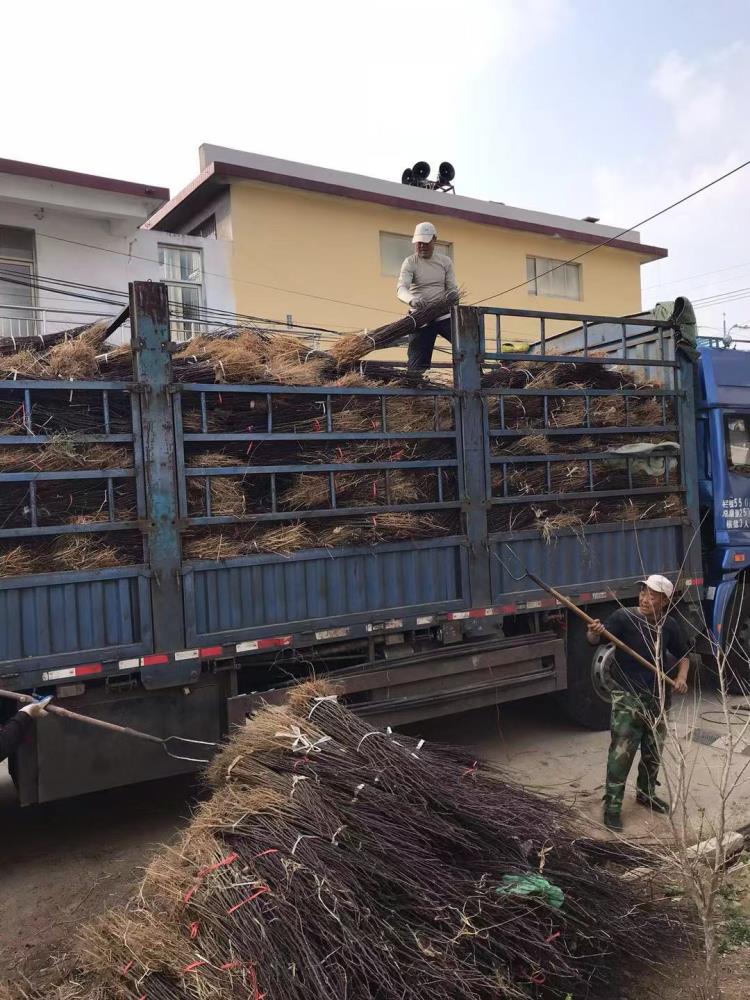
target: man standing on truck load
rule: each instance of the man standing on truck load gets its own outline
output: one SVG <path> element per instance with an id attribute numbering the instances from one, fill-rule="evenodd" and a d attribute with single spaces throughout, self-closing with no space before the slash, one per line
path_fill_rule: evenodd
<path id="1" fill-rule="evenodd" d="M 431 222 L 421 222 L 416 226 L 412 242 L 416 252 L 405 259 L 402 265 L 397 286 L 397 297 L 408 305 L 412 314 L 420 307 L 439 300 L 447 295 L 458 302 L 458 290 L 452 261 L 448 256 L 435 251 L 437 231 Z M 430 367 L 435 340 L 438 335 L 451 340 L 450 313 L 446 314 L 415 330 L 410 336 L 408 348 L 408 369 L 415 371 L 424 371 Z"/>
<path id="2" fill-rule="evenodd" d="M 0 763 L 18 749 L 31 728 L 32 721 L 47 714 L 44 710 L 51 700 L 49 696 L 39 701 L 26 705 L 15 714 L 0 730 Z"/>
<path id="3" fill-rule="evenodd" d="M 611 742 L 608 756 L 604 802 L 604 825 L 615 831 L 622 831 L 621 809 L 626 783 L 636 753 L 640 747 L 636 801 L 658 813 L 669 814 L 670 806 L 656 795 L 662 747 L 665 731 L 665 713 L 669 707 L 670 687 L 660 689 L 658 676 L 616 646 L 614 656 L 611 720 Z M 587 629 L 587 639 L 591 645 L 599 645 L 604 628 L 644 658 L 674 678 L 674 690 L 681 694 L 686 692 L 689 667 L 689 645 L 678 622 L 667 614 L 674 591 L 673 584 L 663 575 L 652 575 L 641 581 L 638 608 L 619 608 L 603 624 L 597 619 Z"/>

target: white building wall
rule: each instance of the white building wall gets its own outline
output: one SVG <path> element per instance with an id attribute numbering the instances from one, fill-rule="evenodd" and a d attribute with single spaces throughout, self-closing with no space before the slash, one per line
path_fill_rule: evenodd
<path id="1" fill-rule="evenodd" d="M 201 249 L 203 265 L 203 303 L 208 308 L 232 312 L 235 308 L 230 271 L 231 242 L 138 229 L 143 217 L 103 216 L 83 207 L 63 210 L 6 199 L 0 192 L 0 224 L 33 230 L 35 234 L 35 267 L 38 283 L 45 286 L 45 277 L 89 285 L 119 293 L 112 295 L 105 292 L 65 289 L 58 292 L 40 289 L 35 294 L 39 329 L 42 319 L 47 330 L 63 329 L 91 321 L 97 316 L 116 315 L 118 306 L 86 300 L 85 295 L 125 303 L 129 282 L 135 280 L 162 280 L 158 249 L 160 244 Z"/>

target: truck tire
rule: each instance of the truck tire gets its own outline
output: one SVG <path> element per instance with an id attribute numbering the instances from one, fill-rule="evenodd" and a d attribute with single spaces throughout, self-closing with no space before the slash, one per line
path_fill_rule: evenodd
<path id="1" fill-rule="evenodd" d="M 727 608 L 722 634 L 725 643 L 726 665 L 726 684 L 728 692 L 733 695 L 750 695 L 750 595 L 746 588 L 747 581 L 738 580 L 737 586 Z M 718 688 L 718 677 L 716 677 L 716 685 Z"/>
<path id="2" fill-rule="evenodd" d="M 568 688 L 557 696 L 560 706 L 570 720 L 589 729 L 600 731 L 609 729 L 611 704 L 608 677 L 613 651 L 612 645 L 593 647 L 586 641 L 586 624 L 571 613 L 568 617 L 567 649 Z M 595 607 L 590 613 L 603 620 L 620 605 L 612 603 Z"/>

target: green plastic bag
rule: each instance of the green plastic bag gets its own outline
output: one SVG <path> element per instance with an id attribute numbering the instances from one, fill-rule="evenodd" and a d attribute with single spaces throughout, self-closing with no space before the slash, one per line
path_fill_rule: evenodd
<path id="1" fill-rule="evenodd" d="M 562 907 L 564 902 L 564 894 L 560 888 L 554 885 L 540 875 L 534 874 L 524 875 L 504 875 L 501 881 L 501 885 L 495 890 L 502 895 L 533 896 L 539 897 L 548 905 L 558 909 Z"/>

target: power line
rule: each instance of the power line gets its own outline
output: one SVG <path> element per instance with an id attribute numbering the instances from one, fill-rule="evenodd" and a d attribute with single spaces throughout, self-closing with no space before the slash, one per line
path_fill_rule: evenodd
<path id="1" fill-rule="evenodd" d="M 36 291 L 44 291 L 56 295 L 64 295 L 81 300 L 93 301 L 102 304 L 115 306 L 122 309 L 127 302 L 128 293 L 116 290 L 35 274 L 27 277 L 19 276 L 17 271 L 6 269 L 0 266 L 0 282 L 21 286 Z M 233 312 L 200 305 L 189 307 L 196 315 L 178 317 L 184 321 L 196 321 L 203 317 L 208 320 L 215 319 L 216 325 L 228 321 L 237 321 L 241 324 L 260 323 L 285 327 L 303 331 L 336 334 L 336 330 L 303 324 L 290 324 L 285 321 Z M 104 295 L 122 296 L 123 301 L 118 302 L 101 296 L 86 295 L 78 289 L 100 292 Z M 41 282 L 48 282 L 62 287 L 50 287 Z M 68 286 L 77 290 L 73 292 L 67 290 Z"/>
<path id="2" fill-rule="evenodd" d="M 678 284 L 698 278 L 719 273 L 724 273 L 727 271 L 750 266 L 750 262 L 745 262 L 724 268 L 703 272 L 678 279 L 672 279 L 647 286 L 643 286 L 643 291 L 647 291 L 651 289 L 673 284 Z"/>
<path id="3" fill-rule="evenodd" d="M 474 302 L 473 305 L 478 305 L 523 287 L 536 280 L 611 244 L 625 235 L 646 224 L 710 188 L 750 165 L 750 160 L 744 162 L 646 218 L 619 232 L 607 240 L 595 245 L 539 274 L 532 278 L 501 291 Z"/>
<path id="4" fill-rule="evenodd" d="M 205 275 L 219 278 L 226 281 L 246 284 L 323 301 L 367 310 L 392 315 L 402 316 L 402 313 L 373 306 L 333 298 L 259 282 L 215 272 L 203 271 Z M 38 233 L 37 236 L 73 245 L 122 256 L 136 260 L 141 260 L 153 263 L 160 264 L 160 260 L 105 247 L 103 247 L 48 234 Z"/>

